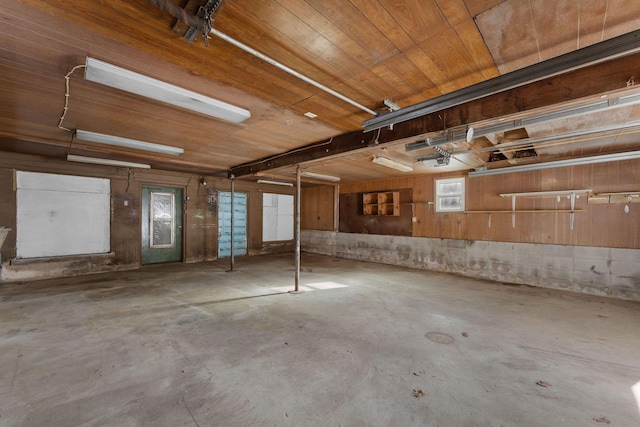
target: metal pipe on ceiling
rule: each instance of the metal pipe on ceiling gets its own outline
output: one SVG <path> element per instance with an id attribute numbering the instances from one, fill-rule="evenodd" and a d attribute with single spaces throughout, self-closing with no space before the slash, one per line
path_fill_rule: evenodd
<path id="1" fill-rule="evenodd" d="M 150 3 L 163 10 L 184 23 L 201 31 L 208 29 L 210 33 L 252 55 L 301 80 L 316 87 L 317 88 L 374 116 L 378 116 L 375 111 L 336 91 L 316 81 L 264 54 L 237 40 L 214 28 L 210 28 L 210 24 L 208 20 L 187 13 L 181 8 L 169 0 L 149 0 Z"/>
<path id="2" fill-rule="evenodd" d="M 377 113 L 373 110 L 363 105 L 316 81 L 302 74 L 279 62 L 274 59 L 227 35 L 214 28 L 211 28 L 210 33 L 225 41 L 258 58 L 303 81 L 312 85 L 323 91 L 348 103 L 376 117 Z"/>
<path id="3" fill-rule="evenodd" d="M 640 151 L 625 152 L 577 158 L 530 164 L 503 168 L 472 171 L 468 174 L 469 178 L 485 176 L 497 175 L 529 171 L 534 171 L 552 168 L 601 163 L 607 163 L 617 161 L 622 161 L 636 159 L 640 158 Z"/>

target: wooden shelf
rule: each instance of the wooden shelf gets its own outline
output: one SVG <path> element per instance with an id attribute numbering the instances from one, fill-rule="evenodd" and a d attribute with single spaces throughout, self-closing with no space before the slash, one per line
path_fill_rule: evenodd
<path id="1" fill-rule="evenodd" d="M 400 216 L 400 211 L 399 192 L 395 192 L 366 193 L 363 194 L 363 215 L 394 216 Z"/>
<path id="2" fill-rule="evenodd" d="M 604 193 L 595 194 L 589 197 L 588 202 L 590 204 L 603 204 L 636 203 L 640 203 L 640 192 L 634 191 L 630 192 Z"/>
<path id="3" fill-rule="evenodd" d="M 570 221 L 570 229 L 573 230 L 575 212 L 580 212 L 575 209 L 575 201 L 580 197 L 579 194 L 589 194 L 594 190 L 590 189 L 581 189 L 577 190 L 566 190 L 548 191 L 532 192 L 510 193 L 503 193 L 498 195 L 501 197 L 510 197 L 512 200 L 512 210 L 510 211 L 512 214 L 512 227 L 515 228 L 515 212 L 527 212 L 525 211 L 520 211 L 516 210 L 516 199 L 519 197 L 531 198 L 536 197 L 555 197 L 559 203 L 562 196 L 566 196 L 570 201 L 570 210 L 544 210 L 549 212 L 564 213 L 562 212 L 569 213 Z M 542 212 L 539 210 L 531 210 L 531 212 Z"/>
<path id="4" fill-rule="evenodd" d="M 495 213 L 499 214 L 503 213 L 507 213 L 511 214 L 516 213 L 567 213 L 582 212 L 586 212 L 586 210 L 576 210 L 566 209 L 568 210 L 560 209 L 534 209 L 530 210 L 491 210 L 469 211 L 464 212 L 470 214 L 488 213 L 490 214 Z"/>
<path id="5" fill-rule="evenodd" d="M 504 193 L 500 194 L 500 197 L 553 197 L 560 196 L 564 195 L 571 196 L 571 194 L 579 194 L 590 193 L 594 190 L 590 189 L 582 189 L 580 190 L 567 190 L 549 191 L 533 192 L 511 193 Z"/>

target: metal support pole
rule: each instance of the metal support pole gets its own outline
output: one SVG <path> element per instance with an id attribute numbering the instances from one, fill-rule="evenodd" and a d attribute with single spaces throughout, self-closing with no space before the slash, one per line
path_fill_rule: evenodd
<path id="1" fill-rule="evenodd" d="M 231 212 L 230 216 L 231 226 L 231 236 L 230 259 L 230 267 L 229 271 L 234 271 L 234 266 L 235 262 L 234 255 L 234 242 L 235 238 L 234 215 L 234 208 L 235 210 L 234 201 L 234 186 L 235 176 L 231 174 L 230 180 L 231 178 Z"/>
<path id="2" fill-rule="evenodd" d="M 300 222 L 301 190 L 301 180 L 300 165 L 298 164 L 296 168 L 296 197 L 295 220 L 295 236 L 296 240 L 295 255 L 296 260 L 295 261 L 295 292 L 299 292 L 300 273 L 301 257 L 301 238 L 300 234 L 301 230 Z"/>

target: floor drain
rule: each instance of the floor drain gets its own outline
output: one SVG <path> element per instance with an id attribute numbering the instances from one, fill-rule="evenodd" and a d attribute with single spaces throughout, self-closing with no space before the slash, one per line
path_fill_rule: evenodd
<path id="1" fill-rule="evenodd" d="M 425 334 L 426 338 L 433 342 L 435 342 L 441 344 L 451 344 L 455 341 L 453 337 L 447 334 L 439 332 L 432 331 Z"/>

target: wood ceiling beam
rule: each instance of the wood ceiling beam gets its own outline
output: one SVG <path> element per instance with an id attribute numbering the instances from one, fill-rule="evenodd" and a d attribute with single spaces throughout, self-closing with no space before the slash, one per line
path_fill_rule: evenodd
<path id="1" fill-rule="evenodd" d="M 517 163 L 512 159 L 515 157 L 514 153 L 510 151 L 507 151 L 503 148 L 499 146 L 502 144 L 502 136 L 498 134 L 490 134 L 484 136 L 492 145 L 496 146 L 499 152 L 505 156 L 508 160 L 511 165 Z"/>
<path id="2" fill-rule="evenodd" d="M 228 171 L 228 175 L 238 177 L 257 173 L 263 171 L 306 162 L 366 148 L 374 145 L 381 146 L 396 141 L 466 125 L 552 106 L 627 88 L 629 80 L 640 78 L 640 53 L 636 53 L 582 68 L 525 85 L 500 93 L 438 111 L 397 124 L 392 129 L 384 128 L 372 132 L 355 131 L 343 134 L 277 155 L 233 167 Z"/>

